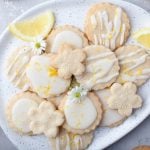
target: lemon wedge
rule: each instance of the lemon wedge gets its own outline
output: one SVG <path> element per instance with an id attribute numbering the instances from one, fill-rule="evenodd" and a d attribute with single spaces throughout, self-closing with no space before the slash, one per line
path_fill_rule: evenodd
<path id="1" fill-rule="evenodd" d="M 133 38 L 139 43 L 146 48 L 150 49 L 150 28 L 145 28 L 141 29 L 133 34 Z"/>
<path id="2" fill-rule="evenodd" d="M 51 30 L 54 24 L 55 19 L 53 13 L 50 11 L 46 11 L 48 12 L 45 12 L 39 15 L 34 17 L 27 20 L 22 21 L 10 24 L 9 26 L 9 30 L 17 37 L 20 39 L 27 41 L 34 41 L 38 38 L 40 37 L 41 38 L 45 38 Z"/>

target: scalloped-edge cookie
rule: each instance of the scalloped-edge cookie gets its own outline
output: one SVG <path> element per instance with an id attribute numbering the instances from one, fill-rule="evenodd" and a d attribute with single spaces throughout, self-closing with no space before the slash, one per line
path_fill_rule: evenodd
<path id="1" fill-rule="evenodd" d="M 50 140 L 50 144 L 53 150 L 85 150 L 92 141 L 93 137 L 93 132 L 87 133 L 81 135 L 69 133 L 64 129 L 62 128 L 56 138 L 51 138 Z"/>
<path id="2" fill-rule="evenodd" d="M 40 55 L 34 56 L 32 57 L 30 62 L 26 70 L 27 77 L 29 81 L 31 86 L 31 90 L 35 92 L 40 96 L 44 98 L 47 98 L 57 96 L 64 93 L 68 89 L 70 85 L 71 79 L 68 79 L 66 80 L 58 76 L 58 72 L 56 68 L 52 67 L 51 63 L 53 60 L 54 59 L 50 55 L 44 54 L 46 55 Z"/>
<path id="3" fill-rule="evenodd" d="M 5 110 L 6 117 L 8 124 L 14 131 L 19 133 L 20 134 L 33 134 L 29 127 L 30 121 L 27 114 L 31 107 L 32 108 L 37 108 L 40 103 L 44 101 L 45 100 L 41 98 L 35 94 L 30 92 L 25 92 L 23 93 L 19 93 L 10 98 L 10 100 L 9 100 Z"/>
<path id="4" fill-rule="evenodd" d="M 95 45 L 91 45 L 81 49 L 86 53 L 87 57 L 85 63 L 85 72 L 80 76 L 76 76 L 76 80 L 83 86 L 88 89 L 99 90 L 99 89 L 103 89 L 107 87 L 111 86 L 112 83 L 115 82 L 119 74 L 119 70 L 120 68 L 119 66 L 117 57 L 116 57 L 114 52 L 113 52 L 109 49 L 103 46 Z"/>
<path id="5" fill-rule="evenodd" d="M 114 5 L 110 3 L 97 3 L 99 4 L 94 4 L 88 11 L 85 20 L 85 24 L 84 28 L 85 32 L 86 33 L 88 38 L 93 44 L 104 45 L 104 46 L 109 48 L 112 50 L 114 50 L 124 44 L 128 37 L 130 32 L 130 22 L 128 17 L 125 11 L 120 6 Z"/>
<path id="6" fill-rule="evenodd" d="M 117 57 L 118 57 L 119 61 L 120 69 L 120 73 L 118 78 L 117 81 L 118 82 L 122 84 L 126 82 L 133 82 L 138 86 L 139 86 L 145 83 L 150 77 L 150 55 L 145 52 L 147 51 L 143 48 L 135 45 L 128 45 L 121 47 L 116 50 L 115 52 Z"/>
<path id="7" fill-rule="evenodd" d="M 29 87 L 29 82 L 26 76 L 26 71 L 25 71 L 31 58 L 34 54 L 30 47 L 25 46 L 21 46 L 23 47 L 20 47 L 12 51 L 6 63 L 5 70 L 6 75 L 8 79 L 14 86 L 24 90 L 27 90 Z"/>
<path id="8" fill-rule="evenodd" d="M 88 94 L 78 101 L 79 100 L 74 99 L 70 99 L 69 95 L 68 95 L 62 100 L 60 106 L 59 104 L 59 109 L 63 111 L 65 116 L 65 122 L 63 126 L 67 131 L 76 134 L 82 134 L 87 133 L 93 130 L 99 125 L 102 118 L 102 112 L 101 103 L 95 93 L 89 92 Z M 78 91 L 76 92 L 75 93 L 73 89 L 73 95 L 77 97 L 80 95 Z"/>
<path id="9" fill-rule="evenodd" d="M 119 114 L 117 110 L 112 110 L 114 109 L 109 108 L 108 104 L 108 100 L 111 94 L 110 89 L 108 88 L 106 89 L 96 91 L 97 96 L 98 96 L 102 104 L 103 112 L 103 116 L 102 121 L 100 125 L 100 126 L 109 127 L 115 127 L 123 123 L 126 118 L 126 117 L 123 116 Z"/>
<path id="10" fill-rule="evenodd" d="M 75 49 L 78 48 L 82 48 L 88 45 L 88 41 L 84 34 L 81 30 L 74 26 L 70 25 L 64 25 L 62 26 L 57 26 L 50 34 L 47 39 L 47 47 L 46 51 L 48 52 L 57 53 L 57 52 L 62 44 L 67 44 L 72 45 Z"/>

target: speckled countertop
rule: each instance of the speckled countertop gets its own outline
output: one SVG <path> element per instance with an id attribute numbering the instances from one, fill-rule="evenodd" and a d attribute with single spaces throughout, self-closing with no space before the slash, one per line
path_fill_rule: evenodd
<path id="1" fill-rule="evenodd" d="M 107 150 L 132 150 L 133 148 L 134 147 L 140 145 L 150 145 L 150 115 L 147 119 L 131 132 L 120 140 L 107 148 Z M 19 15 L 27 10 L 32 7 L 44 1 L 45 0 L 0 0 L 0 35 L 4 29 L 7 25 L 7 24 L 17 17 Z M 2 130 L 0 128 L 0 150 L 16 150 L 16 149 L 7 138 L 4 134 Z M 142 7 L 148 11 L 150 12 L 150 0 L 126 0 Z"/>

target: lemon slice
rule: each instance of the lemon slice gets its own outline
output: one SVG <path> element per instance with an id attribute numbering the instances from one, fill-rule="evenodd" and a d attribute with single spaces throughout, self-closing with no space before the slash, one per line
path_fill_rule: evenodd
<path id="1" fill-rule="evenodd" d="M 143 46 L 146 48 L 150 49 L 150 28 L 145 28 L 141 29 L 133 34 L 133 38 Z"/>
<path id="2" fill-rule="evenodd" d="M 33 18 L 26 20 L 10 24 L 9 27 L 10 31 L 17 37 L 23 40 L 28 41 L 34 41 L 38 38 L 40 37 L 41 38 L 45 38 L 48 34 L 52 28 L 54 24 L 54 20 L 55 20 L 53 13 L 50 11 L 46 12 L 45 12 Z"/>

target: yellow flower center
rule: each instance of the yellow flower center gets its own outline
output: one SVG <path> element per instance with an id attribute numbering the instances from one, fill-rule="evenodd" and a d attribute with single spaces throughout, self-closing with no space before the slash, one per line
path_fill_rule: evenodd
<path id="1" fill-rule="evenodd" d="M 51 76 L 57 76 L 58 74 L 58 73 L 57 69 L 53 68 L 54 67 L 49 67 L 48 70 L 48 75 Z"/>

